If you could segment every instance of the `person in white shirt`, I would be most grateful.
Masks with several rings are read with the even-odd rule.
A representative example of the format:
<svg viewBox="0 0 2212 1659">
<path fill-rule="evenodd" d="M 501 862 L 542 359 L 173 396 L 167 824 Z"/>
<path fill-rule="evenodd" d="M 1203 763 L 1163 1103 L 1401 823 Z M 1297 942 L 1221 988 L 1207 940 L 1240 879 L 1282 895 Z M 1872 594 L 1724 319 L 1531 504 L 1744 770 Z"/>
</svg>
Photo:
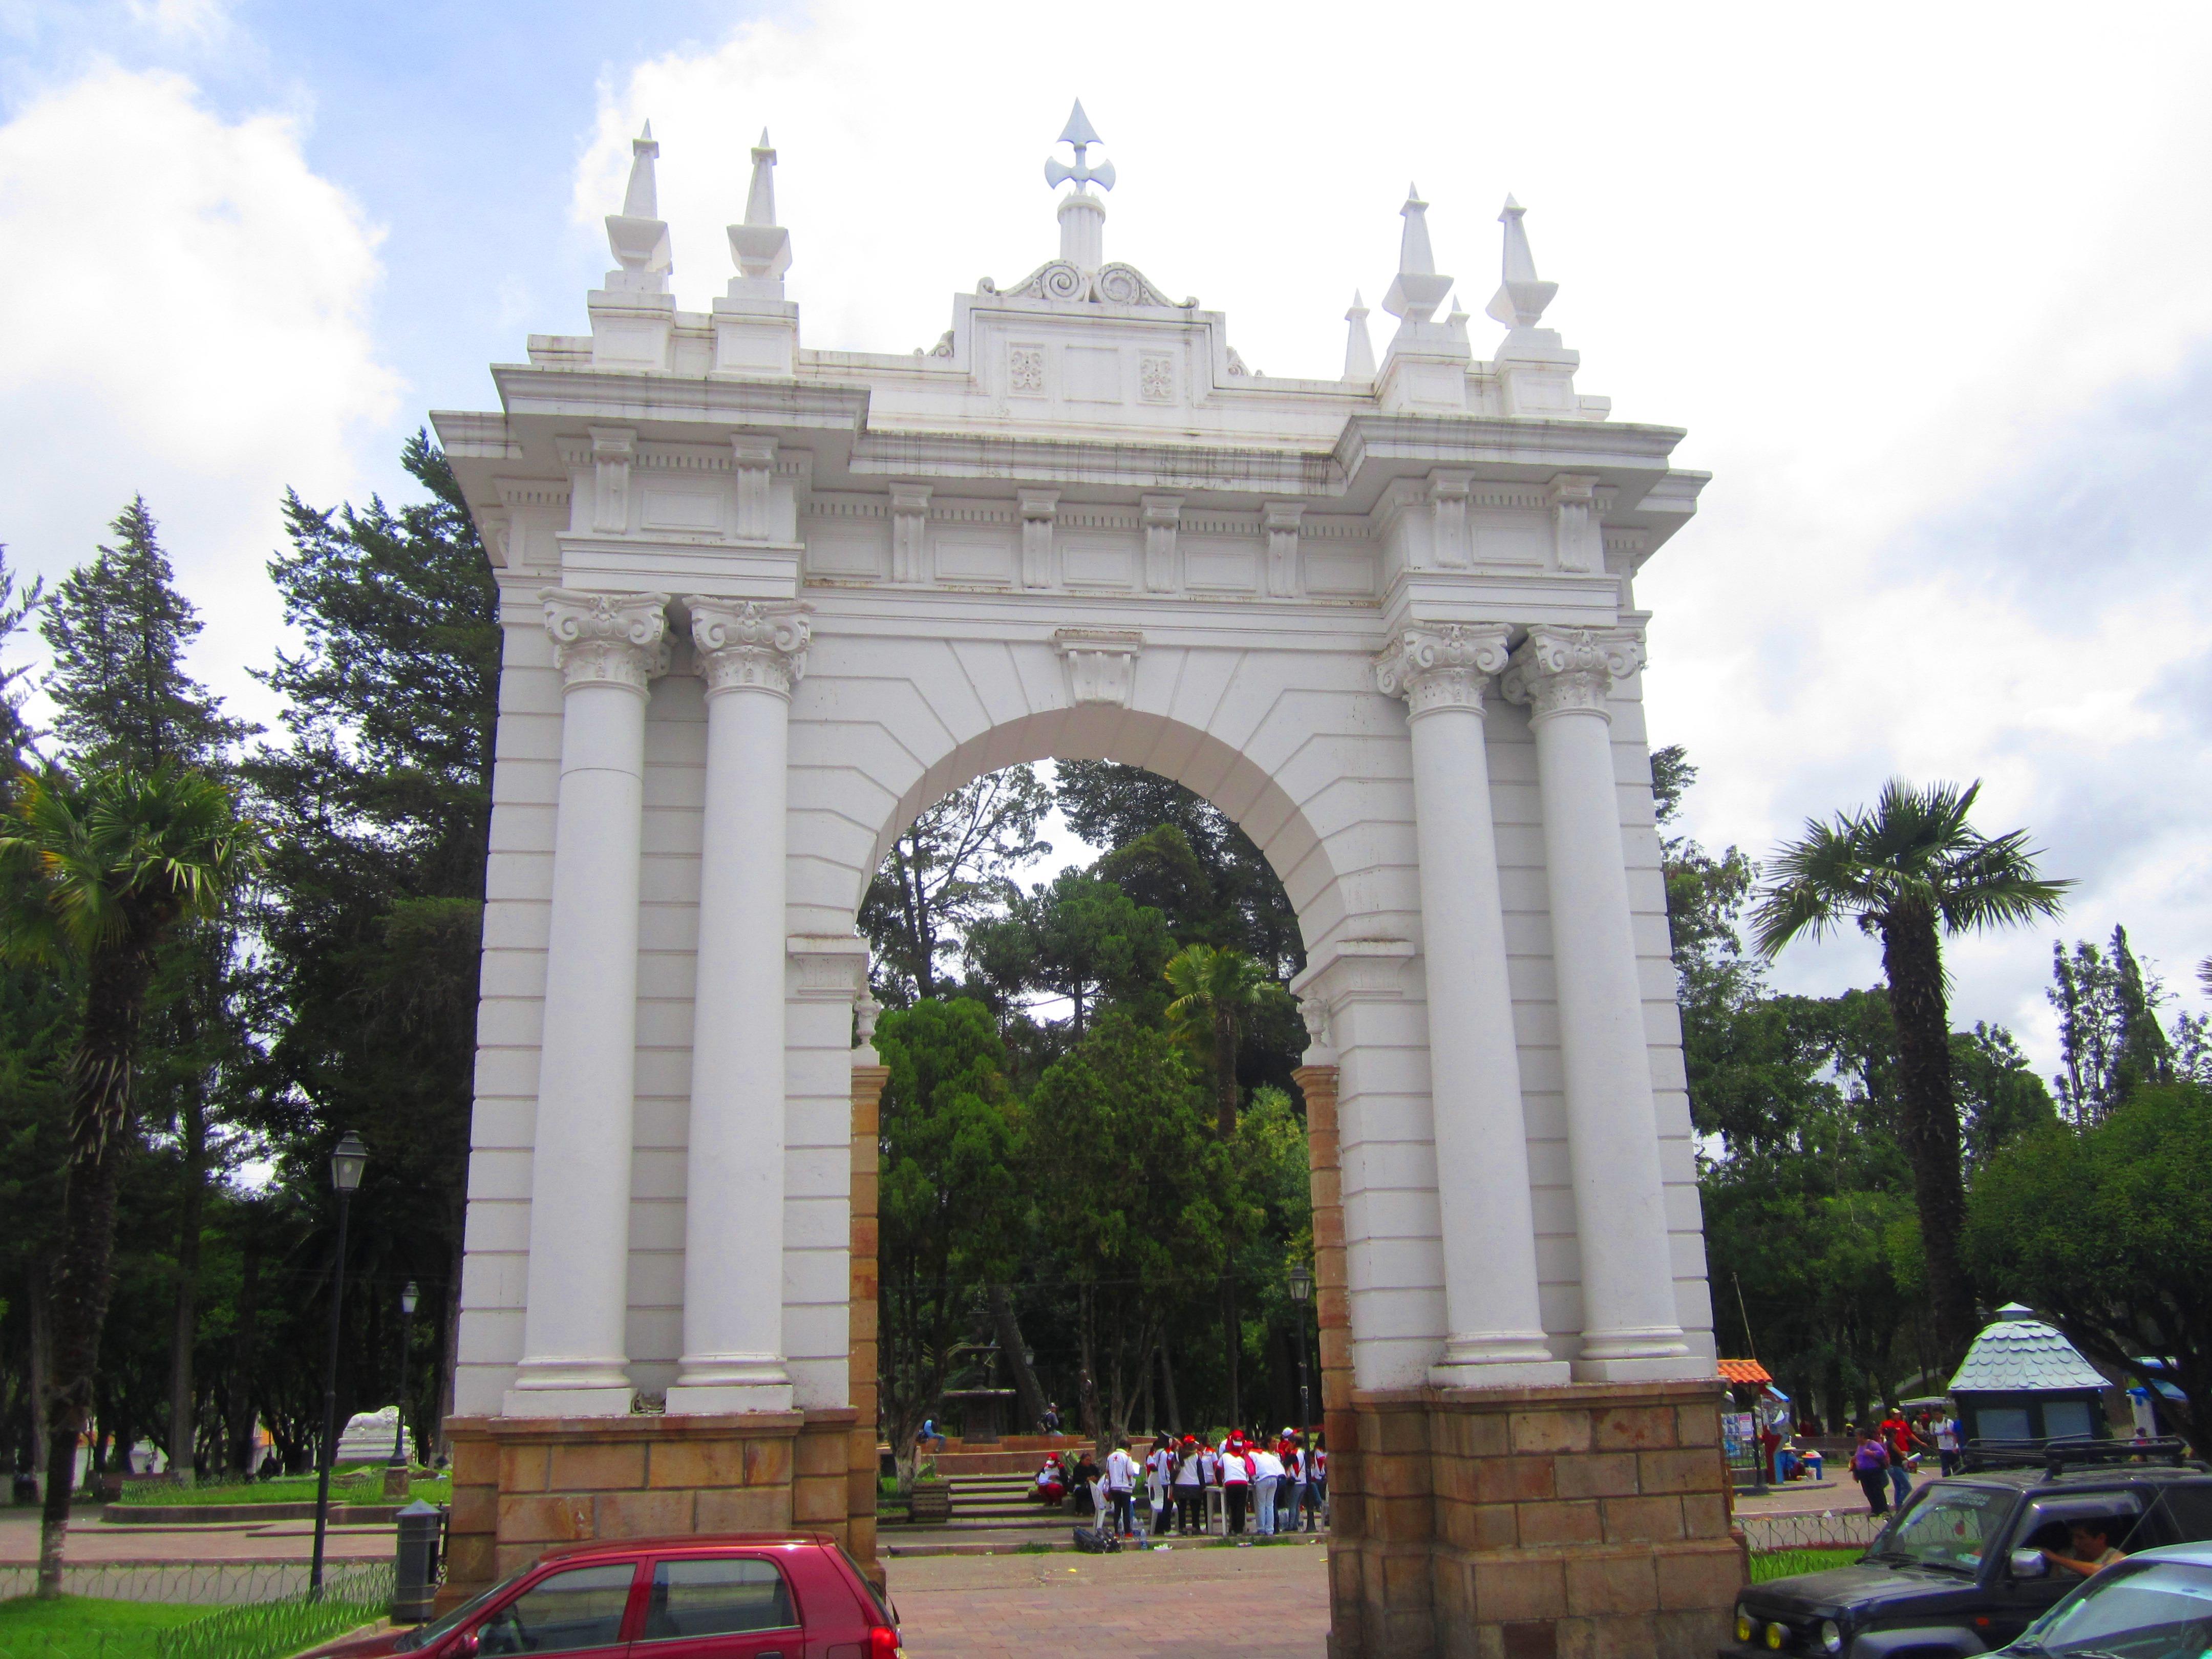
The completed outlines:
<svg viewBox="0 0 2212 1659">
<path fill-rule="evenodd" d="M 1247 1504 L 1251 1491 L 1252 1473 L 1247 1445 L 1240 1431 L 1234 1431 L 1219 1449 L 1221 1483 L 1224 1488 L 1228 1533 L 1237 1536 L 1243 1532 Z"/>
<path fill-rule="evenodd" d="M 1276 1530 L 1275 1493 L 1285 1473 L 1281 1458 L 1262 1442 L 1255 1445 L 1249 1455 L 1254 1477 L 1255 1510 L 1259 1534 L 1272 1537 Z"/>
<path fill-rule="evenodd" d="M 1958 1473 L 1962 1462 L 1962 1442 L 1959 1422 L 1947 1409 L 1940 1413 L 1929 1426 L 1938 1453 L 1942 1474 L 1948 1476 Z"/>
<path fill-rule="evenodd" d="M 1156 1535 L 1168 1531 L 1167 1511 L 1170 1501 L 1169 1494 L 1174 1470 L 1172 1439 L 1166 1436 L 1157 1436 L 1146 1462 L 1148 1503 L 1151 1512 L 1151 1532 Z"/>
<path fill-rule="evenodd" d="M 1109 1454 L 1105 1465 L 1105 1485 L 1112 1509 L 1108 1528 L 1125 1537 L 1133 1537 L 1133 1498 L 1137 1480 L 1137 1466 L 1128 1449 L 1127 1437 L 1117 1439 L 1114 1451 Z"/>
</svg>

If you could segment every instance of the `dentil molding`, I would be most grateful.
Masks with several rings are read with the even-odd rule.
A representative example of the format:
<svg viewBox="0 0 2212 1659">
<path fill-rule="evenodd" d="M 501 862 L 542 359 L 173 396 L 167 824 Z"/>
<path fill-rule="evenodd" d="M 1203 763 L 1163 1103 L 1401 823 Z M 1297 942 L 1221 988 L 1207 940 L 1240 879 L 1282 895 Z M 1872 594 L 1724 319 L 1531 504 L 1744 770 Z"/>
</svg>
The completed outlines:
<svg viewBox="0 0 2212 1659">
<path fill-rule="evenodd" d="M 803 675 L 811 640 L 811 606 L 802 602 L 774 604 L 687 595 L 684 602 L 690 614 L 693 643 L 709 696 L 734 690 L 757 690 L 787 697 Z"/>
<path fill-rule="evenodd" d="M 1529 629 L 1527 638 L 1513 653 L 1500 685 L 1510 700 L 1529 705 L 1534 720 L 1569 712 L 1593 713 L 1609 720 L 1607 701 L 1614 683 L 1639 670 L 1645 659 L 1641 633 L 1632 629 L 1575 629 L 1540 624 Z"/>
<path fill-rule="evenodd" d="M 668 670 L 672 653 L 665 611 L 670 596 L 659 592 L 597 592 L 552 588 L 541 592 L 547 631 L 554 643 L 566 687 L 607 683 L 646 693 L 653 677 Z"/>
<path fill-rule="evenodd" d="M 1375 659 L 1376 679 L 1382 692 L 1407 700 L 1411 719 L 1444 708 L 1468 709 L 1478 714 L 1483 712 L 1485 687 L 1489 678 L 1504 670 L 1510 657 L 1506 625 L 1447 623 L 1437 626 L 1407 626 Z"/>
</svg>

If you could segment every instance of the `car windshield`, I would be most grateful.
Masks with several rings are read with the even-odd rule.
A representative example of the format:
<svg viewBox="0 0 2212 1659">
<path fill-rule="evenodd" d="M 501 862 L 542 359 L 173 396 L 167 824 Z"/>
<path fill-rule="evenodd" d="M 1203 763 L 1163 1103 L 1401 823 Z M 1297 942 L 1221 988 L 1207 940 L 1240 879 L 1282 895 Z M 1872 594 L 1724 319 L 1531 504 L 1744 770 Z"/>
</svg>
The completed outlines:
<svg viewBox="0 0 2212 1659">
<path fill-rule="evenodd" d="M 526 1569 L 499 1582 L 430 1624 L 417 1627 L 395 1644 L 396 1651 L 416 1651 L 439 1640 L 484 1608 L 494 1599 L 503 1595 L 522 1579 L 531 1569 Z"/>
<path fill-rule="evenodd" d="M 2054 1656 L 2110 1655 L 2118 1659 L 2199 1659 L 2212 1645 L 2212 1567 L 2181 1561 L 2139 1561 L 2118 1565 L 2095 1577 L 2030 1628 L 2020 1645 Z"/>
<path fill-rule="evenodd" d="M 1994 1541 L 2014 1499 L 2011 1492 L 1967 1486 L 1938 1485 L 1923 1488 L 1898 1516 L 1869 1552 L 1869 1559 L 1974 1575 L 1979 1570 L 1986 1547 Z"/>
</svg>

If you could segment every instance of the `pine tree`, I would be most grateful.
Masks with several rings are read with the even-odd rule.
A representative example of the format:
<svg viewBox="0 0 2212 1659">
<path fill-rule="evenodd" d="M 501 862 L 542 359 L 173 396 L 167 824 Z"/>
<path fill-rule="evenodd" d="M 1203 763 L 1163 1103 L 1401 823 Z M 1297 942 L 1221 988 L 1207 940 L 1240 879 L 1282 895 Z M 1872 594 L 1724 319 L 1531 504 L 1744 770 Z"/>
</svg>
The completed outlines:
<svg viewBox="0 0 2212 1659">
<path fill-rule="evenodd" d="M 205 771 L 220 768 L 232 745 L 258 728 L 223 715 L 220 699 L 189 675 L 183 657 L 203 629 L 195 608 L 174 586 L 174 574 L 143 496 L 137 496 L 112 523 L 118 546 L 104 546 L 63 581 L 46 607 L 40 630 L 53 652 L 54 667 L 45 685 L 58 708 L 56 729 L 73 763 L 82 770 L 120 763 L 146 772 L 166 762 Z"/>
</svg>

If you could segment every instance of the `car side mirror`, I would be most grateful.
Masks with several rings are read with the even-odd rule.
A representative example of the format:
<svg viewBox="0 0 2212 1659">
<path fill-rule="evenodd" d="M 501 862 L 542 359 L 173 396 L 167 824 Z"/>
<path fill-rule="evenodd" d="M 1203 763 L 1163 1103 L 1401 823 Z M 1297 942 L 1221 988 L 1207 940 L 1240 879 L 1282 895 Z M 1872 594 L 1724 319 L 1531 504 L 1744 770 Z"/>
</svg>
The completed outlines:
<svg viewBox="0 0 2212 1659">
<path fill-rule="evenodd" d="M 2041 1550 L 2031 1548 L 2014 1549 L 2009 1556 L 2009 1570 L 2012 1577 L 2020 1579 L 2039 1578 L 2048 1576 L 2050 1570 L 2049 1562 Z"/>
<path fill-rule="evenodd" d="M 441 1659 L 474 1659 L 479 1651 L 481 1642 L 478 1632 L 471 1630 L 460 1633 L 441 1656 Z"/>
</svg>

